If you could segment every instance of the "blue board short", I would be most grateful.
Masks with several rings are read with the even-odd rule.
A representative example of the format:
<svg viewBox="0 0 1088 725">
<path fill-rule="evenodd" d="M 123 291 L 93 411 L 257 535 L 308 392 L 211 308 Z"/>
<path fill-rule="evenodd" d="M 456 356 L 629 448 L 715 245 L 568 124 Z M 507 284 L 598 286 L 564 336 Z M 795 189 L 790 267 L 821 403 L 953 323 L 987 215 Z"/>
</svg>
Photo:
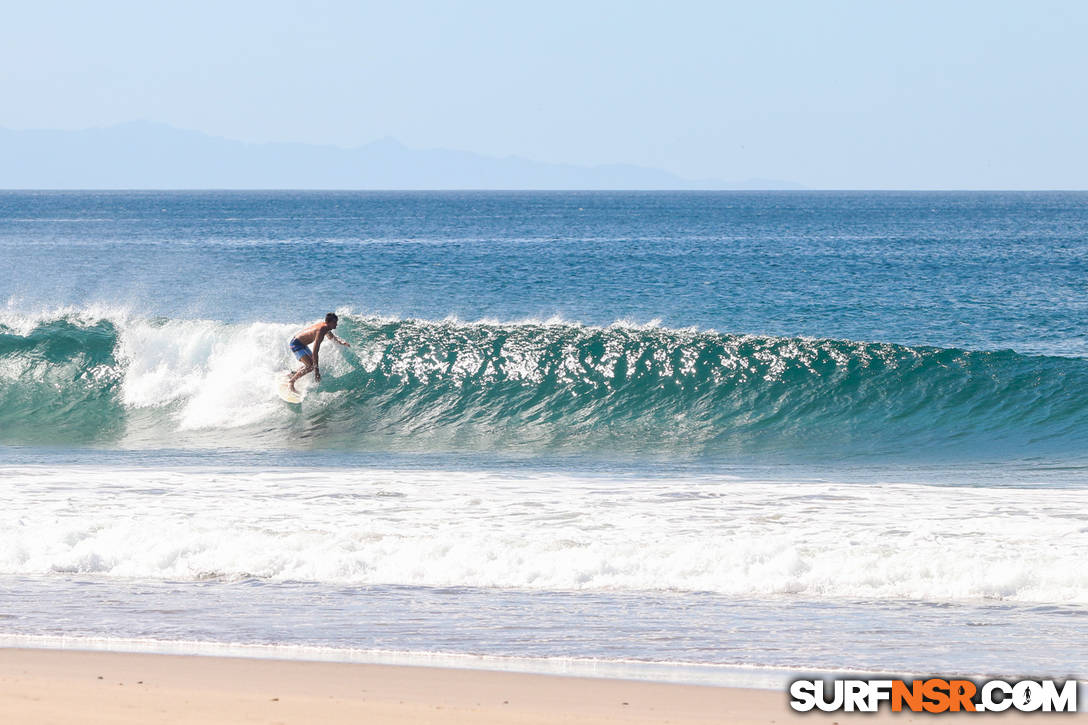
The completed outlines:
<svg viewBox="0 0 1088 725">
<path fill-rule="evenodd" d="M 290 351 L 294 353 L 297 359 L 302 360 L 304 357 L 311 356 L 311 352 L 307 345 L 300 342 L 297 338 L 293 338 L 289 344 Z"/>
</svg>

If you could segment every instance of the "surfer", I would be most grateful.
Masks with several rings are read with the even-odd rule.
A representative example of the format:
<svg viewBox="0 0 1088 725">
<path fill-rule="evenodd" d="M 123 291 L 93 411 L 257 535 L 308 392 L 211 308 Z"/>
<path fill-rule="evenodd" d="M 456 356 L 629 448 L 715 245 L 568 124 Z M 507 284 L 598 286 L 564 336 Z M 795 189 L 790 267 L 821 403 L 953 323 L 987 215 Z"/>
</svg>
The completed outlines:
<svg viewBox="0 0 1088 725">
<path fill-rule="evenodd" d="M 319 369 L 319 349 L 323 340 L 327 337 L 344 346 L 350 347 L 350 344 L 338 337 L 332 331 L 338 326 L 338 315 L 330 312 L 325 317 L 324 321 L 319 321 L 299 331 L 289 342 L 289 348 L 302 363 L 302 367 L 288 378 L 288 386 L 291 392 L 298 393 L 294 386 L 295 381 L 313 371 L 316 382 L 320 382 L 321 377 Z M 313 343 L 313 351 L 307 346 Z"/>
</svg>

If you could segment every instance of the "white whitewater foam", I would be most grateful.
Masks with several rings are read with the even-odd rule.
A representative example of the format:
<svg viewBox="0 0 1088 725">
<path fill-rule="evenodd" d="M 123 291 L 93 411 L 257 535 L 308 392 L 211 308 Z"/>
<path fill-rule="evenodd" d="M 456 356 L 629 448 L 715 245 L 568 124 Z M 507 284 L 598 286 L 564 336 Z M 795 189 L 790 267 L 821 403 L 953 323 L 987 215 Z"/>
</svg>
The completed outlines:
<svg viewBox="0 0 1088 725">
<path fill-rule="evenodd" d="M 290 365 L 286 347 L 294 328 L 290 326 L 261 323 L 231 326 L 207 321 L 170 321 L 161 325 L 139 322 L 127 324 L 120 331 L 118 356 L 125 369 L 122 397 L 123 404 L 133 408 L 160 407 L 173 403 L 179 404 L 178 427 L 182 430 L 244 426 L 284 414 L 283 407 L 274 395 L 275 385 Z"/>
<path fill-rule="evenodd" d="M 194 469 L 177 470 L 13 467 L 0 470 L 0 574 L 74 573 L 162 580 L 247 577 L 354 584 L 497 587 L 555 590 L 660 590 L 707 591 L 740 596 L 792 595 L 820 598 L 913 599 L 936 601 L 989 599 L 1066 604 L 1088 604 L 1088 490 L 941 487 L 905 484 L 774 483 L 707 478 L 674 480 L 435 471 L 342 469 L 261 471 Z"/>
<path fill-rule="evenodd" d="M 49 308 L 42 308 L 34 312 L 29 312 L 18 308 L 15 298 L 9 298 L 5 307 L 0 309 L 0 325 L 19 335 L 27 335 L 43 323 L 63 319 L 73 324 L 83 326 L 92 326 L 104 320 L 119 323 L 129 320 L 131 316 L 125 309 L 97 304 L 78 307 L 69 305 Z"/>
<path fill-rule="evenodd" d="M 131 315 L 126 309 L 94 306 L 82 308 L 66 307 L 30 313 L 14 312 L 10 307 L 0 311 L 0 324 L 16 334 L 27 335 L 44 322 L 63 319 L 72 324 L 89 326 L 105 320 L 116 326 L 118 339 L 115 355 L 118 363 L 114 371 L 92 371 L 93 376 L 116 375 L 121 377 L 121 402 L 130 409 L 171 408 L 178 431 L 240 427 L 264 421 L 283 420 L 289 415 L 276 395 L 276 386 L 286 371 L 299 367 L 297 361 L 288 349 L 288 341 L 302 324 L 264 323 L 229 324 L 208 320 L 149 320 Z M 15 356 L 0 365 L 0 379 L 27 377 L 34 380 L 45 380 L 56 366 Z M 322 367 L 334 375 L 344 372 L 347 366 L 331 344 L 323 347 Z M 299 383 L 302 390 L 313 383 L 310 377 Z M 83 366 L 79 358 L 68 366 Z"/>
</svg>

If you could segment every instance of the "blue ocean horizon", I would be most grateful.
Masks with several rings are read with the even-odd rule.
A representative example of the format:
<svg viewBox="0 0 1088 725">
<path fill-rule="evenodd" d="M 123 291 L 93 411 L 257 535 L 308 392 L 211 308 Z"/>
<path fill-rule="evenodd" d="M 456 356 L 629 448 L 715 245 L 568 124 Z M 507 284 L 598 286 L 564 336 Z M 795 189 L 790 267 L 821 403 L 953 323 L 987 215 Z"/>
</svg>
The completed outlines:
<svg viewBox="0 0 1088 725">
<path fill-rule="evenodd" d="M 1088 675 L 1075 634 L 1088 606 L 1086 503 L 1088 499 L 1088 192 L 15 192 L 0 192 L 0 484 L 9 504 L 0 521 L 0 635 L 17 641 L 170 642 L 499 657 L 539 662 L 573 659 L 697 666 L 916 672 L 928 666 L 968 674 Z M 295 329 L 336 310 L 350 348 L 322 348 L 322 379 L 294 409 L 275 397 L 276 382 L 295 363 L 286 346 Z M 830 623 L 848 620 L 852 643 L 871 636 L 865 648 L 846 647 Z M 418 627 L 394 626 L 391 616 L 414 605 Z M 209 613 L 204 594 L 233 614 Z M 519 620 L 498 637 L 488 624 Z"/>
</svg>

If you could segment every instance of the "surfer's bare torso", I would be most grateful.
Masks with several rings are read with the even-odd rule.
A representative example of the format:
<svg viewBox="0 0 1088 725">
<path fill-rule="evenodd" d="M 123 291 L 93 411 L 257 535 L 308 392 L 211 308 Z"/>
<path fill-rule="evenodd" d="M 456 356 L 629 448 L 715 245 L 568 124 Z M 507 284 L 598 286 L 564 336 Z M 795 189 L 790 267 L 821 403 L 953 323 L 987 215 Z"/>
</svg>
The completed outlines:
<svg viewBox="0 0 1088 725">
<path fill-rule="evenodd" d="M 324 321 L 320 321 L 304 328 L 295 334 L 294 338 L 303 344 L 308 346 L 323 338 L 332 332 Z"/>
</svg>

